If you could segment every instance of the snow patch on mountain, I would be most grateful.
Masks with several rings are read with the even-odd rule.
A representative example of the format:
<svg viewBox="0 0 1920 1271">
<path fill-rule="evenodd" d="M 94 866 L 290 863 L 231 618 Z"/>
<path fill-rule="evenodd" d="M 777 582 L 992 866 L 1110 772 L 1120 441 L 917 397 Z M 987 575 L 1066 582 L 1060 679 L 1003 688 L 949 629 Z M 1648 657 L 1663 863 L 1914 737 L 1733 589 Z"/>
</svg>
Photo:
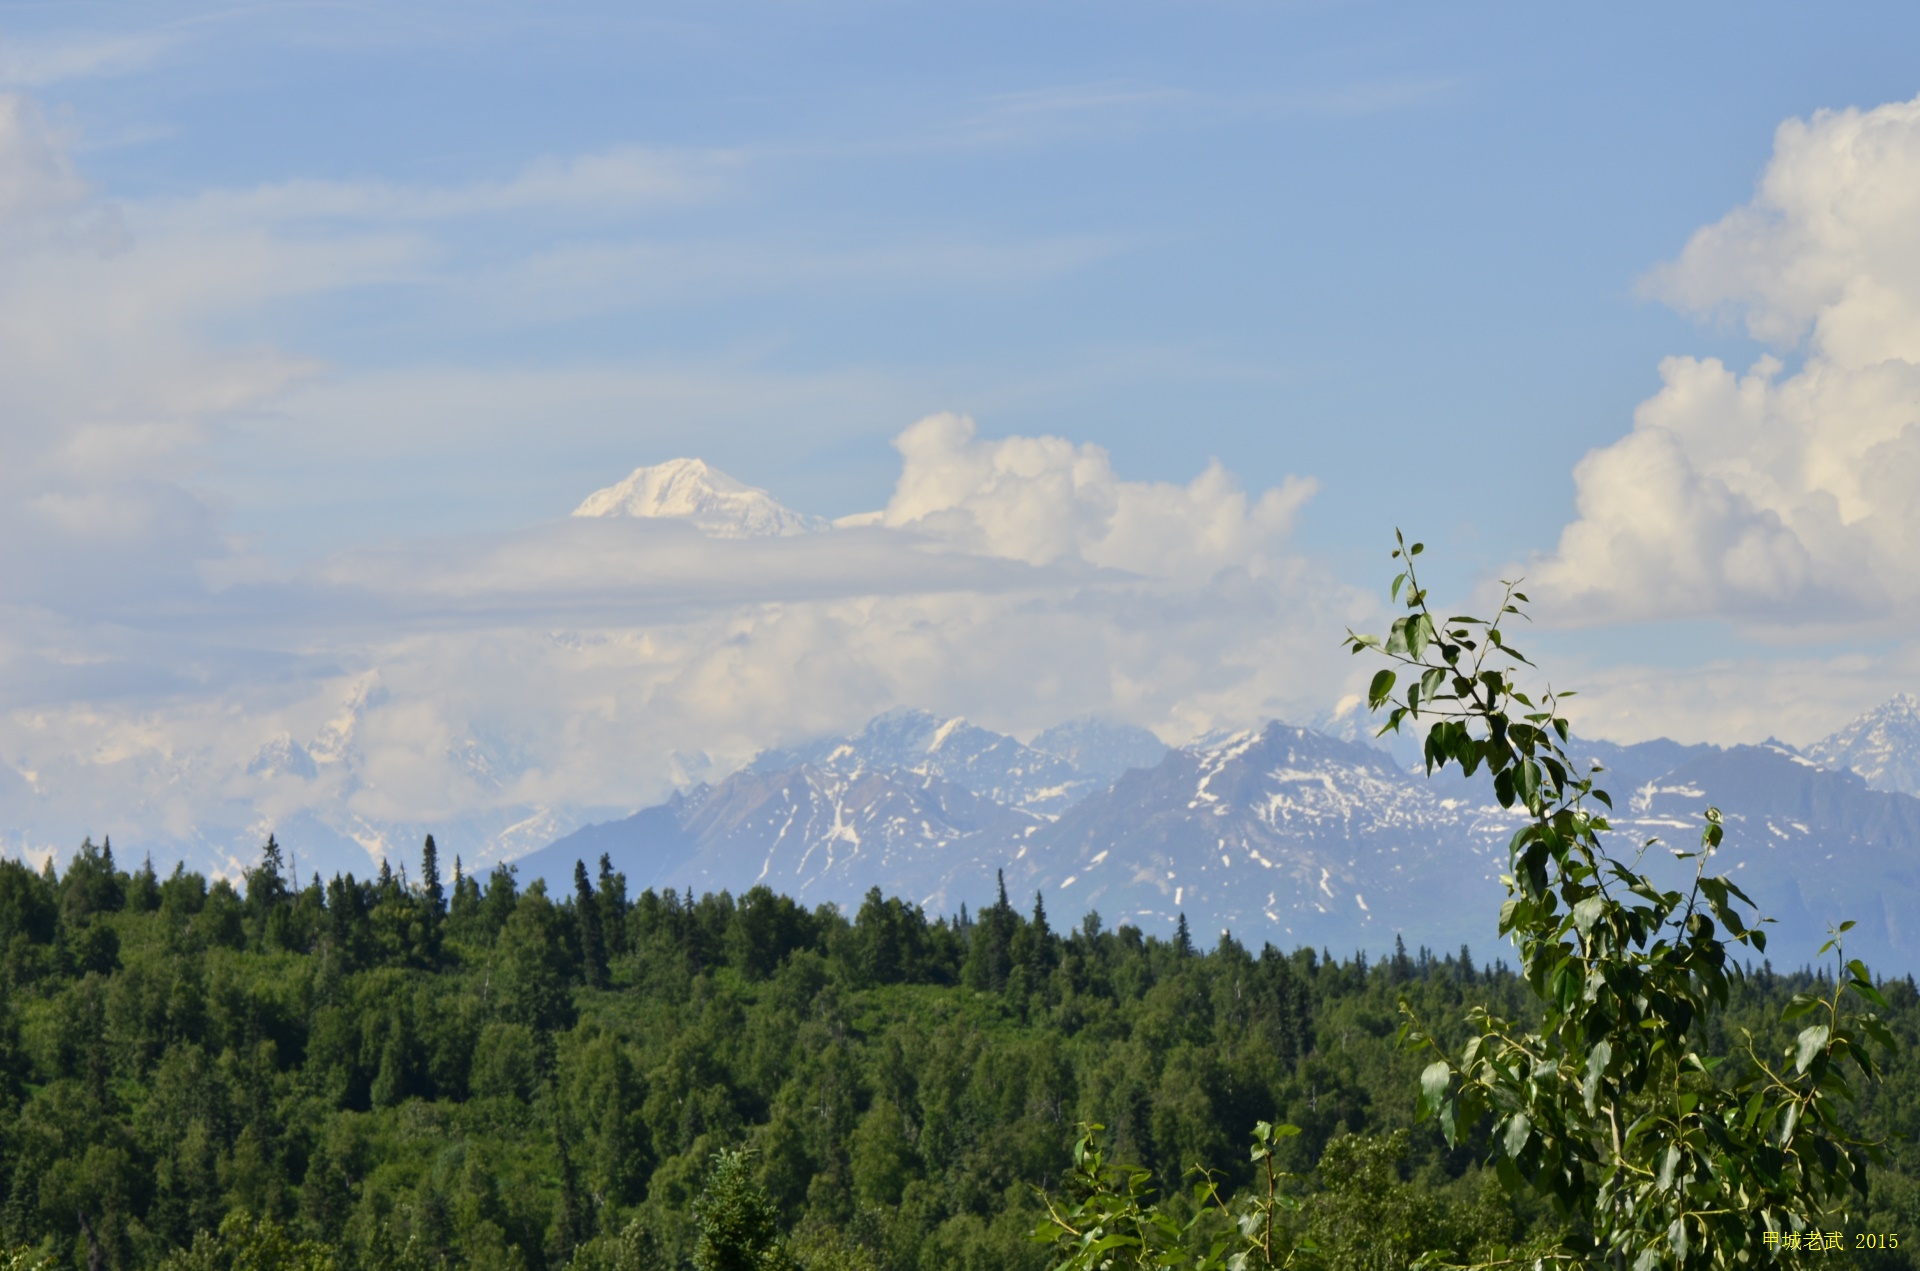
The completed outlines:
<svg viewBox="0 0 1920 1271">
<path fill-rule="evenodd" d="M 1154 766 L 1167 752 L 1167 747 L 1146 730 L 1087 717 L 1045 731 L 1029 746 L 1010 736 L 980 727 L 959 716 L 945 718 L 923 710 L 902 707 L 876 717 L 856 736 L 823 738 L 797 747 L 764 751 L 747 765 L 752 772 L 775 773 L 805 764 L 826 771 L 851 775 L 872 771 L 946 781 L 996 803 L 1045 816 L 1056 815 L 1133 768 Z"/>
<path fill-rule="evenodd" d="M 1902 692 L 1880 706 L 1861 715 L 1825 739 L 1806 747 L 1803 754 L 1831 769 L 1856 772 L 1874 789 L 1920 795 L 1920 697 Z"/>
</svg>

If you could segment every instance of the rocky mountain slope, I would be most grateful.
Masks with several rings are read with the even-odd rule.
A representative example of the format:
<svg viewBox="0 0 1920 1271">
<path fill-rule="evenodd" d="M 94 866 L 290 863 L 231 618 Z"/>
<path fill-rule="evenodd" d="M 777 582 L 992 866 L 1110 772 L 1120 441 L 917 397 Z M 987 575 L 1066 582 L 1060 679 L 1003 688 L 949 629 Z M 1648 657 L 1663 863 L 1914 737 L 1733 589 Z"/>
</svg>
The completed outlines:
<svg viewBox="0 0 1920 1271">
<path fill-rule="evenodd" d="M 1857 718 L 1832 735 L 1806 748 L 1806 756 L 1832 769 L 1857 773 L 1874 789 L 1920 795 L 1920 698 L 1905 692 Z"/>
</svg>

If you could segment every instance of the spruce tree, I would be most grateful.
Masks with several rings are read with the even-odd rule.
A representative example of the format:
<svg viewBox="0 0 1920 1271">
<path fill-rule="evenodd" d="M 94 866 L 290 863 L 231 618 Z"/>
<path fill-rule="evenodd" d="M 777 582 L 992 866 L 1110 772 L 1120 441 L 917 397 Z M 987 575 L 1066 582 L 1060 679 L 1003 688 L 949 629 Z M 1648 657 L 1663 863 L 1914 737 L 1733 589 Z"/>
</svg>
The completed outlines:
<svg viewBox="0 0 1920 1271">
<path fill-rule="evenodd" d="M 574 874 L 575 892 L 575 918 L 579 928 L 583 970 L 590 987 L 604 988 L 609 980 L 606 948 L 599 907 L 584 862 L 577 859 Z"/>
<path fill-rule="evenodd" d="M 421 947 L 419 951 L 420 960 L 429 966 L 437 965 L 439 958 L 446 910 L 445 899 L 438 868 L 437 849 L 433 836 L 428 833 L 423 844 L 421 866 Z"/>
<path fill-rule="evenodd" d="M 433 835 L 428 833 L 423 844 L 421 869 L 422 893 L 426 900 L 431 917 L 436 920 L 445 914 L 445 899 L 437 863 L 437 849 Z"/>
<path fill-rule="evenodd" d="M 599 859 L 598 896 L 603 936 L 608 956 L 613 957 L 627 952 L 626 931 L 626 918 L 630 907 L 627 898 L 625 874 L 614 871 L 608 854 L 603 853 Z"/>
</svg>

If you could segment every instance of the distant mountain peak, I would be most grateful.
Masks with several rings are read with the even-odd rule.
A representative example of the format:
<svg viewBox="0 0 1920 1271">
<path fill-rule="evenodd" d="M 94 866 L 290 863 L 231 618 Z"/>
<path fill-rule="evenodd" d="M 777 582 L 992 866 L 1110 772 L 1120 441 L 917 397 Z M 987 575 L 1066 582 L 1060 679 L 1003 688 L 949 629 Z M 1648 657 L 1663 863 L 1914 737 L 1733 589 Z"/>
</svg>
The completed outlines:
<svg viewBox="0 0 1920 1271">
<path fill-rule="evenodd" d="M 1920 795 L 1920 697 L 1903 691 L 1853 720 L 1830 736 L 1806 748 L 1804 754 L 1827 767 L 1856 773 L 1875 789 Z"/>
<path fill-rule="evenodd" d="M 686 521 L 711 538 L 793 537 L 830 528 L 828 521 L 786 508 L 765 490 L 747 485 L 697 458 L 683 458 L 637 468 L 621 482 L 592 493 L 571 514 L 575 517 L 621 517 Z"/>
<path fill-rule="evenodd" d="M 318 775 L 317 765 L 308 750 L 286 733 L 282 732 L 262 745 L 245 770 L 249 776 L 271 778 L 285 775 L 310 780 Z"/>
<path fill-rule="evenodd" d="M 746 767 L 754 773 L 775 774 L 804 765 L 825 773 L 908 773 L 921 780 L 940 779 L 976 795 L 1028 813 L 1052 816 L 1128 771 L 1160 763 L 1169 749 L 1147 730 L 1088 717 L 1048 729 L 1027 746 L 1014 737 L 976 725 L 963 716 L 947 716 L 912 707 L 898 707 L 872 717 L 856 735 L 817 738 L 793 748 L 761 751 Z"/>
</svg>

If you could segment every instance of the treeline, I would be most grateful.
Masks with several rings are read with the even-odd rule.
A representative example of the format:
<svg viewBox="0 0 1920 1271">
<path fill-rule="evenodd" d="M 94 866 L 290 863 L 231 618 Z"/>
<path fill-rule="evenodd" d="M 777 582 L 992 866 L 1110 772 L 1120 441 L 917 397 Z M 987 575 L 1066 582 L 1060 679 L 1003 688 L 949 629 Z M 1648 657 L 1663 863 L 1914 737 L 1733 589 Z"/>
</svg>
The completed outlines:
<svg viewBox="0 0 1920 1271">
<path fill-rule="evenodd" d="M 63 871 L 0 863 L 0 1244 L 32 1247 L 71 1267 L 240 1266 L 240 1243 L 341 1267 L 684 1268 L 696 1257 L 703 1214 L 765 1212 L 791 1267 L 1008 1271 L 1049 1265 L 1030 1235 L 1044 1213 L 1037 1189 L 1059 1189 L 1082 1123 L 1104 1123 L 1110 1156 L 1140 1162 L 1169 1193 L 1200 1163 L 1233 1188 L 1252 1182 L 1245 1137 L 1263 1119 L 1302 1127 L 1282 1148 L 1325 1266 L 1358 1268 L 1429 1248 L 1466 1258 L 1555 1218 L 1505 1199 L 1467 1146 L 1451 1152 L 1411 1115 L 1419 1060 L 1395 1048 L 1401 998 L 1440 1032 L 1476 1003 L 1524 1016 L 1526 987 L 1468 952 L 1399 951 L 1380 962 L 1219 939 L 1208 947 L 1104 926 L 1097 914 L 1056 930 L 1039 899 L 939 919 L 873 891 L 851 918 L 756 888 L 741 895 L 630 894 L 604 858 L 558 897 L 498 866 L 481 878 L 442 865 L 429 838 L 416 871 L 293 883 L 272 840 L 239 887 L 184 871 L 122 870 L 108 845 L 85 844 Z M 1905 1048 L 1857 1114 L 1890 1148 L 1857 1226 L 1912 1237 L 1881 1263 L 1903 1267 L 1920 1238 L 1920 1068 L 1912 1058 L 1920 1007 L 1911 979 L 1885 985 Z M 1779 1007 L 1811 974 L 1745 976 L 1723 1021 L 1725 1049 L 1780 1046 Z"/>
</svg>

